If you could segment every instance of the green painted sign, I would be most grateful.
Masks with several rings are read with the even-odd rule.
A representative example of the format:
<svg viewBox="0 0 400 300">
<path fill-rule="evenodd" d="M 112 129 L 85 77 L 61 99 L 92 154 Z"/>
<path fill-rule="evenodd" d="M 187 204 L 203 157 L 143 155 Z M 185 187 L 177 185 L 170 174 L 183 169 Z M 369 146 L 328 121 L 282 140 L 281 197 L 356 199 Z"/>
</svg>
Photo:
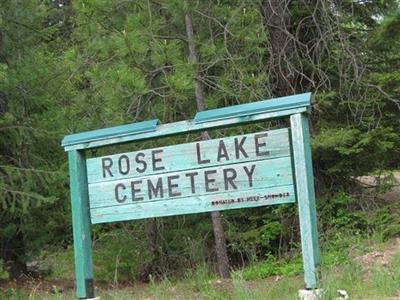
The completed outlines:
<svg viewBox="0 0 400 300">
<path fill-rule="evenodd" d="M 88 159 L 87 166 L 90 210 L 92 223 L 97 223 L 195 213 L 225 209 L 249 207 L 291 202 L 295 202 L 288 129 L 280 129 L 272 131 L 178 145 Z"/>
<path fill-rule="evenodd" d="M 306 288 L 315 288 L 317 283 L 316 269 L 320 260 L 317 234 L 314 187 L 307 115 L 311 93 L 292 96 L 200 112 L 193 120 L 161 125 L 158 120 L 154 120 L 70 135 L 65 137 L 62 143 L 69 156 L 77 293 L 78 299 L 94 298 L 92 256 L 91 251 L 90 224 L 132 220 L 231 209 L 245 208 L 286 203 L 298 203 Z M 285 117 L 290 118 L 290 128 L 286 128 L 196 142 L 97 157 L 87 159 L 84 152 L 88 149 L 173 135 Z"/>
</svg>

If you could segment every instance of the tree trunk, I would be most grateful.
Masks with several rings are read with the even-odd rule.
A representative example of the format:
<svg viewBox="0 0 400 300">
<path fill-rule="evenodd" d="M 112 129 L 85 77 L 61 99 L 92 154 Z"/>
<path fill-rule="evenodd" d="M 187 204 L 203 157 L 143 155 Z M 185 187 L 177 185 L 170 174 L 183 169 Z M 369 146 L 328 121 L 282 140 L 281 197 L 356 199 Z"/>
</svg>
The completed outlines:
<svg viewBox="0 0 400 300">
<path fill-rule="evenodd" d="M 8 108 L 8 102 L 7 95 L 2 91 L 0 91 L 0 117 L 4 115 L 7 112 Z M 3 52 L 3 32 L 1 27 L 0 30 L 0 63 L 4 63 L 3 62 L 7 63 L 7 61 Z"/>
<path fill-rule="evenodd" d="M 229 262 L 226 245 L 226 241 L 224 232 L 222 224 L 221 214 L 219 211 L 211 212 L 215 242 L 216 254 L 217 254 L 218 268 L 219 273 L 222 278 L 230 278 L 230 271 Z"/>
<path fill-rule="evenodd" d="M 2 117 L 8 110 L 8 101 L 7 96 L 4 92 L 0 91 L 0 117 Z"/>
<path fill-rule="evenodd" d="M 159 254 L 157 241 L 158 237 L 158 231 L 157 227 L 156 218 L 150 218 L 146 223 L 147 247 L 149 252 L 151 256 L 151 261 L 148 262 L 140 266 L 139 275 L 139 279 L 144 282 L 148 282 L 150 279 L 150 275 L 151 275 L 158 271 L 157 266 L 159 262 Z"/>
<path fill-rule="evenodd" d="M 148 246 L 149 251 L 153 257 L 155 257 L 157 253 L 157 247 L 158 249 L 157 242 L 157 236 L 158 236 L 156 219 L 154 218 L 152 218 L 148 220 L 147 228 Z"/>
<path fill-rule="evenodd" d="M 230 272 L 229 261 L 227 252 L 225 235 L 223 229 L 220 211 L 216 211 L 211 213 L 211 215 L 215 240 L 215 246 L 216 250 L 218 267 L 219 273 L 222 278 L 230 278 Z M 195 64 L 198 62 L 198 58 L 194 42 L 193 31 L 193 23 L 191 14 L 187 13 L 185 16 L 185 24 L 188 43 L 189 51 L 189 59 L 191 63 Z M 195 95 L 197 107 L 197 111 L 202 111 L 205 109 L 204 94 L 204 85 L 201 76 L 200 72 L 196 71 L 195 74 Z M 211 139 L 207 131 L 203 131 L 201 134 L 203 140 Z"/>
<path fill-rule="evenodd" d="M 273 88 L 273 94 L 276 96 L 284 96 L 292 94 L 296 92 L 296 72 L 295 68 L 291 66 L 291 61 L 295 51 L 294 39 L 288 28 L 288 18 L 286 13 L 288 9 L 289 0 L 265 0 L 262 9 L 264 18 L 264 22 L 268 35 L 270 51 L 270 61 L 269 66 L 273 74 L 271 79 Z"/>
</svg>

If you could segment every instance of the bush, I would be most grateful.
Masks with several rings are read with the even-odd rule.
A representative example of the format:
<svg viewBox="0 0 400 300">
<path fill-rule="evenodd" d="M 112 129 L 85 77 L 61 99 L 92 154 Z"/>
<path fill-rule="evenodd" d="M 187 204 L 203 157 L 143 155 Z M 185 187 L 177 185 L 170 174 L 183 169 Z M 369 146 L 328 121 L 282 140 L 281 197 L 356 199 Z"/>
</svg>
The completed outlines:
<svg viewBox="0 0 400 300">
<path fill-rule="evenodd" d="M 301 257 L 299 256 L 289 259 L 278 260 L 272 256 L 268 255 L 266 260 L 259 262 L 253 264 L 247 267 L 243 271 L 243 279 L 247 280 L 262 279 L 271 276 L 277 275 L 288 276 L 300 274 L 302 272 L 303 266 Z"/>
</svg>

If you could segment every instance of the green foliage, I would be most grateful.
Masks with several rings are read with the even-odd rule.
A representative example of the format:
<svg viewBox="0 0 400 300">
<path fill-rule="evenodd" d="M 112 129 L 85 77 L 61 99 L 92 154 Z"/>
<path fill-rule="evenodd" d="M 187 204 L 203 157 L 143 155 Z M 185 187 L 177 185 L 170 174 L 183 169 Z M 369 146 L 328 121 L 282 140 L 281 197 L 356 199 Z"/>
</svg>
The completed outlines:
<svg viewBox="0 0 400 300">
<path fill-rule="evenodd" d="M 0 280 L 3 279 L 8 279 L 9 277 L 9 275 L 7 271 L 6 270 L 3 260 L 0 260 Z"/>
<path fill-rule="evenodd" d="M 326 128 L 321 128 L 313 140 L 313 145 L 314 157 L 323 164 L 321 167 L 327 175 L 335 177 L 339 179 L 349 178 L 350 175 L 355 176 L 360 176 L 366 174 L 370 171 L 380 169 L 382 165 L 388 164 L 392 159 L 391 153 L 400 142 L 399 136 L 393 128 L 380 128 L 374 129 L 364 132 L 355 128 L 347 127 L 336 128 L 331 126 Z"/>
<path fill-rule="evenodd" d="M 1 94 L 0 133 L 0 182 L 1 196 L 0 225 L 1 254 L 12 276 L 17 276 L 24 263 L 39 252 L 39 249 L 48 243 L 62 243 L 69 240 L 65 238 L 64 234 L 69 223 L 69 214 L 64 199 L 68 193 L 65 186 L 67 176 L 64 159 L 60 159 L 59 141 L 63 127 L 59 112 L 59 95 L 68 96 L 67 90 L 59 91 L 65 79 L 63 66 L 57 63 L 57 46 L 51 42 L 52 36 L 57 29 L 51 25 L 43 27 L 43 19 L 51 12 L 42 1 L 3 1 L 0 12 L 3 22 L 3 42 L 0 50 L 1 70 L 0 90 Z M 13 262 L 17 262 L 18 269 L 8 265 Z"/>
<path fill-rule="evenodd" d="M 247 267 L 242 271 L 243 277 L 246 280 L 262 279 L 276 275 L 285 276 L 291 276 L 296 275 L 301 273 L 303 268 L 302 260 L 300 256 L 291 259 L 285 260 L 277 260 L 274 256 L 268 255 L 265 260 L 255 263 Z"/>
<path fill-rule="evenodd" d="M 388 240 L 392 238 L 400 236 L 400 227 L 399 220 L 395 220 L 398 221 L 394 224 L 391 224 L 387 225 L 387 226 L 384 230 L 382 234 L 383 234 L 383 238 L 384 240 Z"/>
<path fill-rule="evenodd" d="M 151 261 L 150 253 L 146 249 L 146 245 L 138 239 L 138 236 L 128 234 L 120 230 L 116 230 L 103 235 L 96 241 L 93 252 L 93 256 L 96 278 L 109 282 L 113 282 L 117 284 L 120 282 L 129 282 L 138 278 L 140 272 L 140 267 Z"/>
<path fill-rule="evenodd" d="M 122 229 L 117 229 L 107 233 L 100 234 L 94 243 L 93 248 L 93 255 L 96 277 L 97 281 L 111 282 L 115 284 L 131 282 L 139 276 L 141 267 L 151 260 L 150 254 L 146 249 L 144 241 L 140 241 L 138 237 Z M 49 273 L 51 278 L 59 280 L 68 280 L 74 276 L 74 259 L 73 248 L 71 244 L 67 249 L 54 249 L 42 250 L 40 254 L 39 259 L 41 265 L 44 273 Z"/>
</svg>

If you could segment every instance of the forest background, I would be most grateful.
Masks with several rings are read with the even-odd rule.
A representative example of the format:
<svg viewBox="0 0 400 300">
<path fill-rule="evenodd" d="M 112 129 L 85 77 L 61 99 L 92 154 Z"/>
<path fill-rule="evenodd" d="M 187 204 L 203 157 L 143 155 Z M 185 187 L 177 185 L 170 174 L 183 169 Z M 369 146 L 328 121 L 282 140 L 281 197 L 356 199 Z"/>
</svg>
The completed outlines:
<svg viewBox="0 0 400 300">
<path fill-rule="evenodd" d="M 63 135 L 157 118 L 163 123 L 193 118 L 197 110 L 216 108 L 305 92 L 313 92 L 311 121 L 312 145 L 320 238 L 323 249 L 331 254 L 332 263 L 344 259 L 341 250 L 347 247 L 354 236 L 366 238 L 378 232 L 383 240 L 400 234 L 399 204 L 386 202 L 378 197 L 394 183 L 391 171 L 400 168 L 400 12 L 398 1 L 308 0 L 223 1 L 35 0 L 0 0 L 0 270 L 3 277 L 19 278 L 21 274 L 55 272 L 53 265 L 44 267 L 40 262 L 55 254 L 64 258 L 72 270 L 72 243 L 67 157 L 60 145 Z M 96 278 L 115 282 L 116 269 L 120 281 L 143 280 L 179 275 L 203 265 L 217 272 L 217 252 L 214 245 L 213 226 L 209 213 L 93 226 L 93 238 Z M 278 206 L 225 212 L 220 216 L 231 269 L 237 269 L 262 261 L 268 264 L 248 272 L 249 277 L 266 276 L 277 273 L 279 260 L 295 261 L 294 270 L 301 272 L 299 229 L 295 205 Z M 179 143 L 202 138 L 193 134 L 92 151 L 91 156 Z M 258 130 L 287 126 L 284 120 L 209 132 L 212 138 Z M 367 191 L 358 178 L 365 175 L 376 176 L 378 184 Z"/>
</svg>

